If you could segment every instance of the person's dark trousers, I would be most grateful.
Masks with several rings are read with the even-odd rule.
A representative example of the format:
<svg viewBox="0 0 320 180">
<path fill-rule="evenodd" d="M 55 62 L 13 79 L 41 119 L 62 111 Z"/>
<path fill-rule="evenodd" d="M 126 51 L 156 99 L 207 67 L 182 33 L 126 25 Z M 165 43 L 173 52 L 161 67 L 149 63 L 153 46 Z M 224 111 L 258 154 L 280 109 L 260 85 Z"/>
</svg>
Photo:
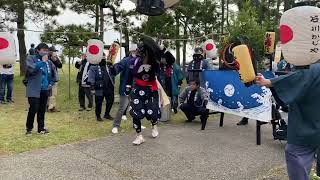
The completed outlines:
<svg viewBox="0 0 320 180">
<path fill-rule="evenodd" d="M 176 110 L 177 110 L 178 104 L 178 96 L 172 96 L 171 99 L 171 109 Z"/>
<path fill-rule="evenodd" d="M 13 84 L 14 75 L 12 74 L 9 75 L 5 74 L 1 74 L 0 77 L 0 101 L 4 101 L 5 99 L 6 90 L 7 92 L 6 100 L 8 101 L 12 101 Z"/>
<path fill-rule="evenodd" d="M 125 110 L 123 114 L 125 117 L 127 114 L 127 110 L 128 112 L 129 105 L 128 105 Z"/>
<path fill-rule="evenodd" d="M 106 99 L 106 108 L 104 117 L 110 116 L 110 114 L 114 101 L 114 92 L 112 91 L 107 91 L 103 93 L 105 94 L 104 95 Z"/>
<path fill-rule="evenodd" d="M 289 144 L 287 144 L 285 150 L 286 159 L 288 174 L 290 180 L 309 180 L 309 177 L 312 166 L 316 152 L 318 148 L 317 146 L 304 146 Z"/>
<path fill-rule="evenodd" d="M 96 113 L 96 117 L 99 118 L 101 117 L 101 113 L 102 109 L 103 100 L 106 99 L 106 109 L 104 117 L 105 115 L 105 117 L 110 115 L 111 110 L 114 102 L 114 94 L 111 92 L 104 91 L 103 94 L 103 96 L 95 96 L 96 106 L 96 110 L 95 108 Z"/>
<path fill-rule="evenodd" d="M 104 96 L 95 96 L 95 104 L 96 102 L 95 110 L 96 116 L 97 118 L 101 118 L 102 105 L 104 98 Z"/>
<path fill-rule="evenodd" d="M 41 91 L 40 96 L 40 98 L 29 97 L 28 100 L 30 106 L 29 108 L 26 125 L 26 130 L 28 131 L 32 131 L 33 127 L 34 119 L 36 114 L 37 114 L 38 132 L 44 130 L 45 124 L 45 116 L 46 108 L 48 97 L 48 91 Z"/>
<path fill-rule="evenodd" d="M 79 87 L 79 91 L 78 95 L 80 107 L 85 109 L 86 105 L 85 107 L 85 97 L 87 97 L 89 102 L 88 107 L 88 108 L 92 108 L 93 106 L 93 96 L 91 92 L 90 87 L 82 87 L 80 84 Z"/>
<path fill-rule="evenodd" d="M 195 119 L 195 117 L 200 115 L 200 118 L 202 126 L 201 129 L 204 130 L 206 125 L 209 114 L 209 110 L 204 107 L 197 107 L 193 105 L 185 103 L 180 106 L 180 108 L 185 114 L 189 122 Z"/>
</svg>

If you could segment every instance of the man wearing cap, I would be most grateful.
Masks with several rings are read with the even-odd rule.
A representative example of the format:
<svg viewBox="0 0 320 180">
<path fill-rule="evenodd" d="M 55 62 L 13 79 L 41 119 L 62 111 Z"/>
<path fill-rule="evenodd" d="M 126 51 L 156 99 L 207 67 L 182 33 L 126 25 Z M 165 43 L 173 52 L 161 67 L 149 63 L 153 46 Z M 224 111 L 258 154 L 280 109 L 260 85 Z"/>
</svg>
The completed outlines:
<svg viewBox="0 0 320 180">
<path fill-rule="evenodd" d="M 196 81 L 200 82 L 200 87 L 205 87 L 205 83 L 203 78 L 202 77 L 202 71 L 209 69 L 213 69 L 213 67 L 204 57 L 204 53 L 202 48 L 196 48 L 194 52 L 193 59 L 189 64 L 187 70 L 188 70 L 187 75 L 187 80 L 188 84 L 192 81 Z"/>
<path fill-rule="evenodd" d="M 53 63 L 49 61 L 48 54 L 49 54 L 48 49 L 49 49 L 48 45 L 44 43 L 40 43 L 36 48 L 36 55 L 28 55 L 26 62 L 27 66 L 26 77 L 26 95 L 28 98 L 29 105 L 30 105 L 27 118 L 26 127 L 26 135 L 31 135 L 32 133 L 33 125 L 35 116 L 37 113 L 38 131 L 39 134 L 46 134 L 50 132 L 45 128 L 45 115 L 48 98 L 49 92 L 56 81 L 56 69 Z"/>
<path fill-rule="evenodd" d="M 58 82 L 56 82 L 52 87 L 52 88 L 48 102 L 48 112 L 58 112 L 60 111 L 56 108 L 56 104 L 57 90 Z M 57 74 L 57 81 L 58 81 L 59 76 L 58 75 L 58 68 L 61 69 L 62 67 L 62 63 L 57 55 L 57 51 L 55 47 L 53 46 L 52 45 L 49 49 L 49 60 L 55 65 Z"/>
<path fill-rule="evenodd" d="M 125 114 L 128 106 L 129 104 L 129 99 L 127 95 L 125 94 L 126 88 L 126 83 L 128 79 L 130 71 L 131 70 L 138 59 L 136 55 L 137 48 L 137 44 L 131 44 L 129 48 L 130 53 L 128 57 L 126 57 L 114 66 L 117 74 L 120 73 L 120 85 L 119 90 L 120 100 L 120 104 L 119 109 L 115 118 L 113 126 L 112 133 L 117 134 L 121 123 L 121 120 L 125 120 L 126 118 Z"/>
</svg>

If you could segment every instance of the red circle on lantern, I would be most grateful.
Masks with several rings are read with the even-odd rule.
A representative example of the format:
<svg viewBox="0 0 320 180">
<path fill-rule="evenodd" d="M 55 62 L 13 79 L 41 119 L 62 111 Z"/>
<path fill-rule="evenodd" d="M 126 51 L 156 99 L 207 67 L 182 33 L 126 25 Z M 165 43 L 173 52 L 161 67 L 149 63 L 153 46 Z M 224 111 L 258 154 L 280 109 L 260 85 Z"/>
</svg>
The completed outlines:
<svg viewBox="0 0 320 180">
<path fill-rule="evenodd" d="M 291 28 L 289 26 L 285 25 L 281 25 L 280 28 L 280 40 L 282 44 L 285 44 L 289 42 L 293 39 L 293 32 Z"/>
<path fill-rule="evenodd" d="M 0 36 L 0 50 L 3 49 L 5 49 L 9 47 L 9 43 L 5 38 L 1 38 Z"/>
<path fill-rule="evenodd" d="M 215 47 L 213 44 L 210 43 L 206 45 L 206 50 L 209 51 L 213 50 Z"/>
<path fill-rule="evenodd" d="M 95 55 L 99 53 L 99 47 L 95 45 L 91 45 L 89 48 L 89 53 Z"/>
</svg>

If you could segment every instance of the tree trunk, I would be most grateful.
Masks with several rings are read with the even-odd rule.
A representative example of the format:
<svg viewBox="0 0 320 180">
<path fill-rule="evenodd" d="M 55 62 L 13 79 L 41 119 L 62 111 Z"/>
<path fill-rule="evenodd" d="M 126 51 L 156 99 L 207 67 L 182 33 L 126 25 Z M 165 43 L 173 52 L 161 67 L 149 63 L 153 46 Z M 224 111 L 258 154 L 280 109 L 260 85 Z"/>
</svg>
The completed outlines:
<svg viewBox="0 0 320 180">
<path fill-rule="evenodd" d="M 129 54 L 129 44 L 130 40 L 128 28 L 126 27 L 124 27 L 124 31 L 125 41 L 125 53 L 127 57 Z"/>
<path fill-rule="evenodd" d="M 99 38 L 102 42 L 104 39 L 104 13 L 103 8 L 104 7 L 100 6 L 100 34 Z"/>
<path fill-rule="evenodd" d="M 224 15 L 225 9 L 225 5 L 224 0 L 221 0 L 221 6 L 222 10 L 221 17 L 222 15 L 221 20 L 221 34 L 224 34 L 224 17 L 225 13 Z"/>
<path fill-rule="evenodd" d="M 295 0 L 284 0 L 284 11 L 288 10 L 292 8 L 295 2 Z"/>
<path fill-rule="evenodd" d="M 280 19 L 280 10 L 281 0 L 277 0 L 277 6 L 276 19 L 276 23 L 278 26 Z"/>
<path fill-rule="evenodd" d="M 100 14 L 99 9 L 100 11 L 99 5 L 96 5 L 95 14 L 95 32 L 98 32 L 99 30 L 99 19 L 100 15 L 99 12 Z"/>
<path fill-rule="evenodd" d="M 186 72 L 186 57 L 187 45 L 187 41 L 183 41 L 183 71 Z M 184 37 L 187 38 L 187 22 L 184 28 Z"/>
<path fill-rule="evenodd" d="M 229 25 L 229 0 L 227 0 L 226 3 L 226 16 L 227 28 Z"/>
<path fill-rule="evenodd" d="M 176 63 L 179 65 L 181 65 L 180 56 L 180 41 L 176 40 L 175 42 L 176 48 Z M 175 37 L 177 40 L 180 36 L 179 31 L 180 33 L 180 26 L 179 19 L 180 19 L 179 15 L 176 15 L 176 26 L 175 33 Z"/>
<path fill-rule="evenodd" d="M 17 34 L 19 45 L 20 66 L 20 76 L 24 76 L 26 72 L 26 53 L 27 55 L 25 41 L 24 27 L 25 19 L 24 15 L 25 7 L 23 1 L 18 1 L 17 8 L 17 26 L 18 30 Z"/>
</svg>

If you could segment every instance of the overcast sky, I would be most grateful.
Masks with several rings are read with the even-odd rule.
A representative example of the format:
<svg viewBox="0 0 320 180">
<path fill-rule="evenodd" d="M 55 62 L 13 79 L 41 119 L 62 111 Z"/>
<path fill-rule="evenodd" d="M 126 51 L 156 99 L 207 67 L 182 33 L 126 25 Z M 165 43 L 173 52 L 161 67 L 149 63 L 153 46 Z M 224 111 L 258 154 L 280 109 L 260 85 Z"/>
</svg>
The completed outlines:
<svg viewBox="0 0 320 180">
<path fill-rule="evenodd" d="M 75 24 L 77 25 L 90 23 L 92 24 L 96 23 L 94 18 L 90 18 L 89 15 L 83 14 L 78 14 L 68 9 L 66 9 L 58 16 L 53 19 L 57 20 L 58 24 L 63 25 Z M 27 50 L 30 48 L 30 44 L 32 43 L 36 44 L 40 43 L 40 35 L 41 33 L 25 31 L 25 38 Z M 114 40 L 116 40 L 120 38 L 120 33 L 113 30 L 108 30 L 110 31 L 105 32 L 104 38 L 104 42 L 107 44 L 111 44 Z M 35 30 L 40 31 L 44 30 L 44 24 L 50 22 L 48 22 L 35 23 L 30 21 L 26 23 L 26 28 L 30 30 Z M 122 4 L 121 3 L 121 8 L 127 10 L 133 9 L 135 8 L 135 4 L 128 0 L 124 0 Z M 187 53 L 188 59 L 191 58 L 193 51 L 191 46 L 189 47 L 188 45 L 188 49 Z M 104 27 L 107 29 L 113 28 L 111 27 Z M 171 53 L 175 56 L 175 51 Z M 124 52 L 123 50 L 122 57 L 124 56 Z M 120 56 L 118 56 L 118 61 L 120 58 Z M 137 25 L 137 21 L 135 21 L 136 25 Z"/>
<path fill-rule="evenodd" d="M 59 16 L 55 17 L 55 19 L 57 19 L 58 24 L 64 25 L 75 24 L 79 25 L 81 24 L 85 24 L 89 23 L 94 24 L 95 20 L 94 18 L 90 18 L 88 15 L 82 14 L 78 14 L 68 9 L 62 12 Z M 26 44 L 28 49 L 31 43 L 39 44 L 40 40 L 40 35 L 41 33 L 30 32 L 26 32 Z M 111 30 L 105 33 L 104 43 L 109 44 L 120 37 L 119 33 L 112 30 Z M 36 24 L 32 22 L 27 22 L 26 27 L 27 29 L 36 30 L 43 30 L 44 28 L 44 23 L 48 23 L 49 22 L 44 22 L 37 24 Z M 135 8 L 135 7 L 134 3 L 133 3 L 128 0 L 124 0 L 121 6 L 121 8 L 128 10 Z"/>
</svg>

